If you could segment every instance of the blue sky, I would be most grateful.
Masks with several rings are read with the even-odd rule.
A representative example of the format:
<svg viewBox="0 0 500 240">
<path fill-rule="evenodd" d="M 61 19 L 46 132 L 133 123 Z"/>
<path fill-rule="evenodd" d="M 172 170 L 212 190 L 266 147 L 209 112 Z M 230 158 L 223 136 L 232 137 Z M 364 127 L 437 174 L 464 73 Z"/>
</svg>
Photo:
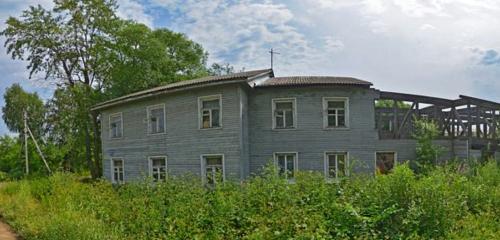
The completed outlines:
<svg viewBox="0 0 500 240">
<path fill-rule="evenodd" d="M 269 67 L 269 48 L 273 48 L 281 53 L 275 60 L 275 72 L 277 76 L 292 75 L 320 75 L 353 76 L 373 82 L 378 89 L 453 98 L 463 94 L 500 101 L 500 12 L 500 1 L 492 0 L 294 0 L 287 1 L 257 0 L 230 1 L 226 0 L 201 1 L 197 0 L 118 0 L 120 16 L 142 22 L 153 28 L 165 27 L 183 33 L 203 46 L 210 53 L 209 62 L 227 62 L 238 68 L 253 69 Z M 28 80 L 24 62 L 10 60 L 2 46 L 0 50 L 0 94 L 13 83 L 19 82 L 30 91 L 35 91 L 45 98 L 49 98 L 54 87 L 40 80 Z M 52 6 L 51 0 L 1 0 L 0 5 L 0 28 L 4 28 L 6 18 L 11 15 L 15 16 L 32 4 L 40 4 L 48 8 Z M 9 133 L 2 122 L 0 122 L 0 134 Z M 2 97 L 0 105 L 4 105 Z"/>
</svg>

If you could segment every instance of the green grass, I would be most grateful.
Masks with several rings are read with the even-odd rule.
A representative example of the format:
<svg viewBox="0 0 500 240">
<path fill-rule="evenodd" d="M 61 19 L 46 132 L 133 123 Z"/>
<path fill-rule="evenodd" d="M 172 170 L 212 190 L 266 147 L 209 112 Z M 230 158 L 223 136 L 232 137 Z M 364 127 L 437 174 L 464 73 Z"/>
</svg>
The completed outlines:
<svg viewBox="0 0 500 240">
<path fill-rule="evenodd" d="M 265 175 L 255 177 L 242 184 L 229 183 L 211 190 L 199 185 L 199 178 L 176 178 L 154 186 L 148 181 L 116 187 L 104 181 L 92 183 L 81 183 L 76 175 L 58 173 L 48 178 L 4 183 L 0 185 L 0 212 L 15 229 L 26 239 L 265 239 L 493 239 L 500 235 L 500 170 L 493 161 L 474 170 L 474 174 L 460 174 L 448 167 L 439 168 L 424 175 L 416 175 L 405 165 L 400 166 L 390 175 L 374 177 L 354 176 L 339 183 L 326 183 L 319 173 L 300 173 L 293 185 L 279 178 L 270 168 Z"/>
</svg>

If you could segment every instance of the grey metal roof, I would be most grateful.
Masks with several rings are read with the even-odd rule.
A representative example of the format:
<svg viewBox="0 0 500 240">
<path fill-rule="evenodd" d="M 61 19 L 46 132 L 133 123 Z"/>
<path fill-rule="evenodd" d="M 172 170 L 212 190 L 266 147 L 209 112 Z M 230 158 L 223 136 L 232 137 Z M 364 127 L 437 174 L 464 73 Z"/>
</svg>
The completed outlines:
<svg viewBox="0 0 500 240">
<path fill-rule="evenodd" d="M 231 74 L 219 76 L 209 76 L 190 80 L 182 81 L 177 82 L 141 91 L 133 93 L 120 97 L 109 100 L 98 104 L 92 107 L 93 112 L 94 111 L 137 99 L 154 95 L 159 94 L 171 90 L 204 85 L 214 83 L 222 83 L 241 80 L 248 80 L 256 77 L 268 75 L 273 76 L 273 72 L 272 69 L 260 69 L 262 70 L 257 70 L 242 72 Z"/>
<path fill-rule="evenodd" d="M 288 77 L 280 77 L 270 78 L 256 85 L 256 87 L 268 87 L 291 86 L 296 86 L 319 85 L 342 85 L 359 86 L 368 87 L 374 84 L 370 82 L 350 77 L 343 77 L 321 76 L 290 76 Z"/>
</svg>

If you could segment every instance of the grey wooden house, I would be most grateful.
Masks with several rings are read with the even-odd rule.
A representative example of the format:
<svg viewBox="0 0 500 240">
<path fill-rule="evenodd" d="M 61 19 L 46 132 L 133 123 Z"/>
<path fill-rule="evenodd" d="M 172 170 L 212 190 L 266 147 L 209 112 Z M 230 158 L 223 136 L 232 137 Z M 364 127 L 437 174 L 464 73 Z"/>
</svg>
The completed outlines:
<svg viewBox="0 0 500 240">
<path fill-rule="evenodd" d="M 323 172 L 327 178 L 336 178 L 347 175 L 352 171 L 377 172 L 386 172 L 399 162 L 415 158 L 415 141 L 411 139 L 412 122 L 413 116 L 436 119 L 442 131 L 442 139 L 435 141 L 447 149 L 443 158 L 459 157 L 464 158 L 469 157 L 471 149 L 498 147 L 498 129 L 500 117 L 500 104 L 484 100 L 463 96 L 456 100 L 452 100 L 400 93 L 383 92 L 372 87 L 372 83 L 354 78 L 306 76 L 296 77 L 275 77 L 272 70 L 266 69 L 219 76 L 207 77 L 175 83 L 123 96 L 94 106 L 92 110 L 100 113 L 102 129 L 103 169 L 105 177 L 114 182 L 128 182 L 150 176 L 156 179 L 163 179 L 167 175 L 192 173 L 200 176 L 201 181 L 209 183 L 231 179 L 239 180 L 259 171 L 266 163 L 273 162 L 287 178 L 293 178 L 294 171 L 311 170 Z M 375 108 L 375 102 L 381 99 L 411 103 L 411 108 L 399 109 L 397 104 L 389 108 Z"/>
</svg>

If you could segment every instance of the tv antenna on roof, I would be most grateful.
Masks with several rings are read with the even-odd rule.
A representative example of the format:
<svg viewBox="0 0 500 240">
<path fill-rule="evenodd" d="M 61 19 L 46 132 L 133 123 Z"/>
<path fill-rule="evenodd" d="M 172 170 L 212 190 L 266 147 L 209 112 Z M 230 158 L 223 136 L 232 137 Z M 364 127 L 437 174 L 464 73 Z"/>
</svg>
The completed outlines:
<svg viewBox="0 0 500 240">
<path fill-rule="evenodd" d="M 279 52 L 275 52 L 272 47 L 269 52 L 270 54 L 271 65 L 271 69 L 273 69 L 273 60 L 274 54 L 280 55 L 278 54 L 280 54 Z"/>
</svg>

